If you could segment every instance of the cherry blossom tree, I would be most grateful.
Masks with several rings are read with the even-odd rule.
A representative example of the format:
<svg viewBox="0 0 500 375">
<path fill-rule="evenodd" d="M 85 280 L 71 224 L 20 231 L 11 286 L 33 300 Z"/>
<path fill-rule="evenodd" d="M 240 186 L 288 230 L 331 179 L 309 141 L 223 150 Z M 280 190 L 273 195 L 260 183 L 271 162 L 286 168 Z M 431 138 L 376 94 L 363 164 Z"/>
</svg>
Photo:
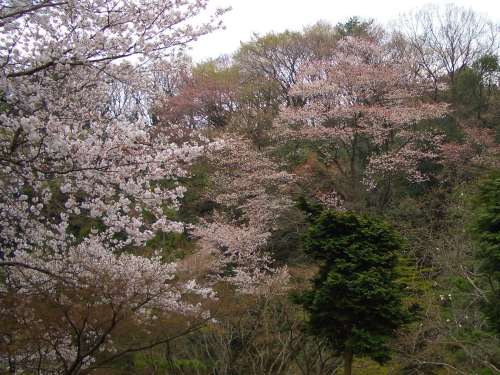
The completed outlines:
<svg viewBox="0 0 500 375">
<path fill-rule="evenodd" d="M 208 2 L 204 0 L 161 1 L 157 0 L 110 1 L 98 0 L 79 1 L 25 0 L 3 2 L 0 6 L 0 191 L 0 269 L 2 282 L 0 292 L 0 315 L 4 322 L 0 342 L 0 367 L 1 371 L 76 374 L 118 351 L 111 338 L 124 321 L 140 322 L 157 315 L 203 313 L 195 301 L 186 302 L 183 296 L 201 294 L 210 298 L 212 292 L 180 276 L 174 264 L 164 264 L 159 254 L 149 258 L 143 246 L 158 233 L 182 231 L 184 226 L 167 215 L 168 210 L 177 208 L 185 190 L 177 180 L 188 175 L 187 166 L 211 146 L 204 143 L 175 143 L 164 134 L 152 133 L 147 119 L 127 105 L 110 108 L 110 94 L 119 82 L 124 87 L 141 88 L 141 73 L 156 60 L 170 55 L 175 49 L 217 28 L 222 9 L 205 22 L 201 14 Z M 146 346 L 157 344 L 166 338 L 151 337 Z M 137 350 L 141 344 L 130 347 L 122 348 L 122 353 Z"/>
<path fill-rule="evenodd" d="M 279 292 L 286 285 L 288 278 L 286 267 L 276 267 L 270 254 L 265 251 L 273 231 L 277 229 L 278 218 L 293 204 L 288 197 L 294 176 L 282 170 L 280 166 L 262 152 L 257 151 L 250 141 L 237 137 L 226 137 L 223 146 L 219 151 L 210 153 L 209 158 L 211 163 L 215 168 L 212 178 L 213 186 L 207 197 L 217 204 L 218 208 L 209 218 L 205 218 L 199 225 L 194 228 L 193 234 L 199 238 L 202 253 L 215 255 L 208 269 L 217 279 L 227 281 L 234 285 L 240 292 L 254 294 Z"/>
<path fill-rule="evenodd" d="M 418 129 L 419 122 L 442 116 L 446 113 L 446 105 L 426 102 L 419 99 L 428 90 L 428 82 L 410 75 L 404 62 L 395 60 L 385 46 L 366 39 L 347 37 L 338 43 L 336 52 L 331 59 L 313 61 L 300 70 L 298 82 L 291 89 L 291 94 L 303 97 L 306 105 L 298 108 L 283 108 L 277 126 L 280 136 L 284 138 L 318 140 L 323 142 L 323 148 L 339 176 L 349 181 L 347 191 L 353 193 L 361 182 L 370 189 L 379 189 L 396 176 L 403 175 L 412 182 L 422 182 L 428 177 L 419 170 L 421 161 L 434 160 L 437 156 L 437 147 L 442 140 L 441 136 L 429 130 Z"/>
</svg>

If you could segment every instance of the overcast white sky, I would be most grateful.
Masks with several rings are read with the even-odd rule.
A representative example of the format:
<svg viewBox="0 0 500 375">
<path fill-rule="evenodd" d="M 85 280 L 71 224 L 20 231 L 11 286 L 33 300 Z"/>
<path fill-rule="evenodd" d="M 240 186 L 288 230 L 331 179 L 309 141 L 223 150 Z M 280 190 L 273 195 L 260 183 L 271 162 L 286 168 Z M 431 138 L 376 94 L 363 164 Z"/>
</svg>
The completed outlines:
<svg viewBox="0 0 500 375">
<path fill-rule="evenodd" d="M 231 6 L 232 10 L 224 15 L 223 19 L 226 29 L 203 37 L 193 45 L 189 54 L 197 61 L 218 56 L 222 54 L 230 54 L 238 48 L 241 41 L 248 41 L 254 32 L 262 34 L 272 31 L 299 30 L 320 20 L 328 21 L 333 24 L 347 20 L 350 16 L 358 16 L 362 18 L 372 18 L 384 25 L 397 18 L 399 14 L 418 8 L 430 2 L 426 0 L 211 0 L 211 7 L 224 7 Z M 449 3 L 470 8 L 496 22 L 500 22 L 500 0 L 435 0 L 432 4 L 445 4 Z"/>
</svg>

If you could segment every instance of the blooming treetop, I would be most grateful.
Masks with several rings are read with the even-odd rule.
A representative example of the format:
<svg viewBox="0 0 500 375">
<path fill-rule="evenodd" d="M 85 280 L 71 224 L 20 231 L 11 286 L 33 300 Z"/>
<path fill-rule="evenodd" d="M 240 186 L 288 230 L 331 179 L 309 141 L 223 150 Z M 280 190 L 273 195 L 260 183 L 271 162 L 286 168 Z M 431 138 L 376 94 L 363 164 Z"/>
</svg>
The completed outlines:
<svg viewBox="0 0 500 375">
<path fill-rule="evenodd" d="M 375 188 L 380 180 L 397 173 L 404 173 L 409 180 L 417 182 L 427 179 L 418 169 L 420 161 L 436 158 L 434 148 L 442 138 L 428 131 L 415 131 L 415 126 L 419 121 L 442 116 L 446 113 L 446 105 L 423 102 L 417 99 L 427 90 L 427 83 L 411 75 L 404 62 L 395 60 L 383 45 L 361 38 L 347 37 L 339 42 L 335 53 L 332 58 L 312 62 L 303 67 L 299 74 L 299 80 L 291 89 L 291 94 L 303 97 L 305 106 L 284 108 L 280 116 L 280 124 L 299 124 L 298 128 L 286 131 L 289 136 L 312 139 L 321 139 L 331 141 L 333 161 L 341 174 L 355 180 L 359 177 L 368 187 Z M 360 163 L 364 172 L 358 173 Z M 344 157 L 350 162 L 341 163 Z M 360 151 L 364 147 L 366 156 Z"/>
</svg>

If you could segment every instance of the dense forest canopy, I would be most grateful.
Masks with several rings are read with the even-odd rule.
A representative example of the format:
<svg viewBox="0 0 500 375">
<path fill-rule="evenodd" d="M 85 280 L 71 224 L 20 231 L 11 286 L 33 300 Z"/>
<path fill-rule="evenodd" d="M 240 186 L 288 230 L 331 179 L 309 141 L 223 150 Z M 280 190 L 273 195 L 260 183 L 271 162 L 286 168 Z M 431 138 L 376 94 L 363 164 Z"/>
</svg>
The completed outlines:
<svg viewBox="0 0 500 375">
<path fill-rule="evenodd" d="M 304 28 L 251 36 L 231 55 L 194 63 L 185 50 L 189 43 L 220 28 L 227 9 L 207 10 L 208 0 L 68 0 L 0 0 L 0 374 L 51 374 L 316 375 L 339 374 L 500 374 L 500 177 L 500 26 L 472 10 L 453 5 L 424 7 L 401 16 L 390 29 L 374 20 L 353 17 L 335 25 L 322 21 Z"/>
</svg>

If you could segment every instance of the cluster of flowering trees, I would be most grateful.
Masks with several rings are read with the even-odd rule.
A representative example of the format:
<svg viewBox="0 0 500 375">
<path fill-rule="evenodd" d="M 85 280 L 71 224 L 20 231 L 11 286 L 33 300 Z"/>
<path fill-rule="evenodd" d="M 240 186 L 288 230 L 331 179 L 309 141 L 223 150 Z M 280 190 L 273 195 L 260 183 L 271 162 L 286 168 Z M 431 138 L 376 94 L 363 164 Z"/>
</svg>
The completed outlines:
<svg viewBox="0 0 500 375">
<path fill-rule="evenodd" d="M 83 1 L 25 0 L 0 3 L 0 322 L 0 372 L 76 374 L 91 372 L 131 353 L 158 346 L 210 319 L 208 305 L 217 298 L 211 286 L 220 281 L 229 282 L 240 292 L 267 298 L 288 283 L 290 270 L 275 263 L 269 249 L 272 238 L 292 204 L 289 198 L 292 184 L 298 180 L 258 147 L 266 144 L 264 132 L 272 122 L 280 102 L 285 105 L 276 124 L 280 137 L 302 141 L 312 140 L 337 176 L 332 191 L 317 193 L 321 203 L 336 210 L 348 209 L 361 188 L 382 191 L 382 205 L 388 202 L 394 180 L 403 177 L 414 183 L 428 178 L 421 168 L 423 162 L 440 160 L 454 167 L 469 159 L 496 166 L 498 150 L 491 130 L 465 127 L 463 143 L 444 143 L 442 135 L 432 131 L 428 121 L 448 113 L 447 106 L 424 99 L 437 82 L 421 78 L 391 46 L 380 43 L 379 33 L 355 20 L 341 30 L 318 24 L 302 35 L 287 33 L 253 40 L 235 56 L 235 65 L 211 63 L 191 72 L 190 60 L 175 52 L 187 43 L 219 27 L 220 9 L 204 24 L 202 16 L 209 0 L 87 0 Z M 210 172 L 210 189 L 204 195 L 216 208 L 190 228 L 175 218 L 186 190 L 182 182 L 189 174 L 191 164 L 201 157 L 207 158 Z M 198 242 L 197 252 L 176 263 L 167 263 L 163 252 L 154 252 L 149 245 L 161 236 L 172 232 L 192 234 Z M 197 132 L 201 129 L 226 133 L 222 142 L 212 142 Z"/>
</svg>

